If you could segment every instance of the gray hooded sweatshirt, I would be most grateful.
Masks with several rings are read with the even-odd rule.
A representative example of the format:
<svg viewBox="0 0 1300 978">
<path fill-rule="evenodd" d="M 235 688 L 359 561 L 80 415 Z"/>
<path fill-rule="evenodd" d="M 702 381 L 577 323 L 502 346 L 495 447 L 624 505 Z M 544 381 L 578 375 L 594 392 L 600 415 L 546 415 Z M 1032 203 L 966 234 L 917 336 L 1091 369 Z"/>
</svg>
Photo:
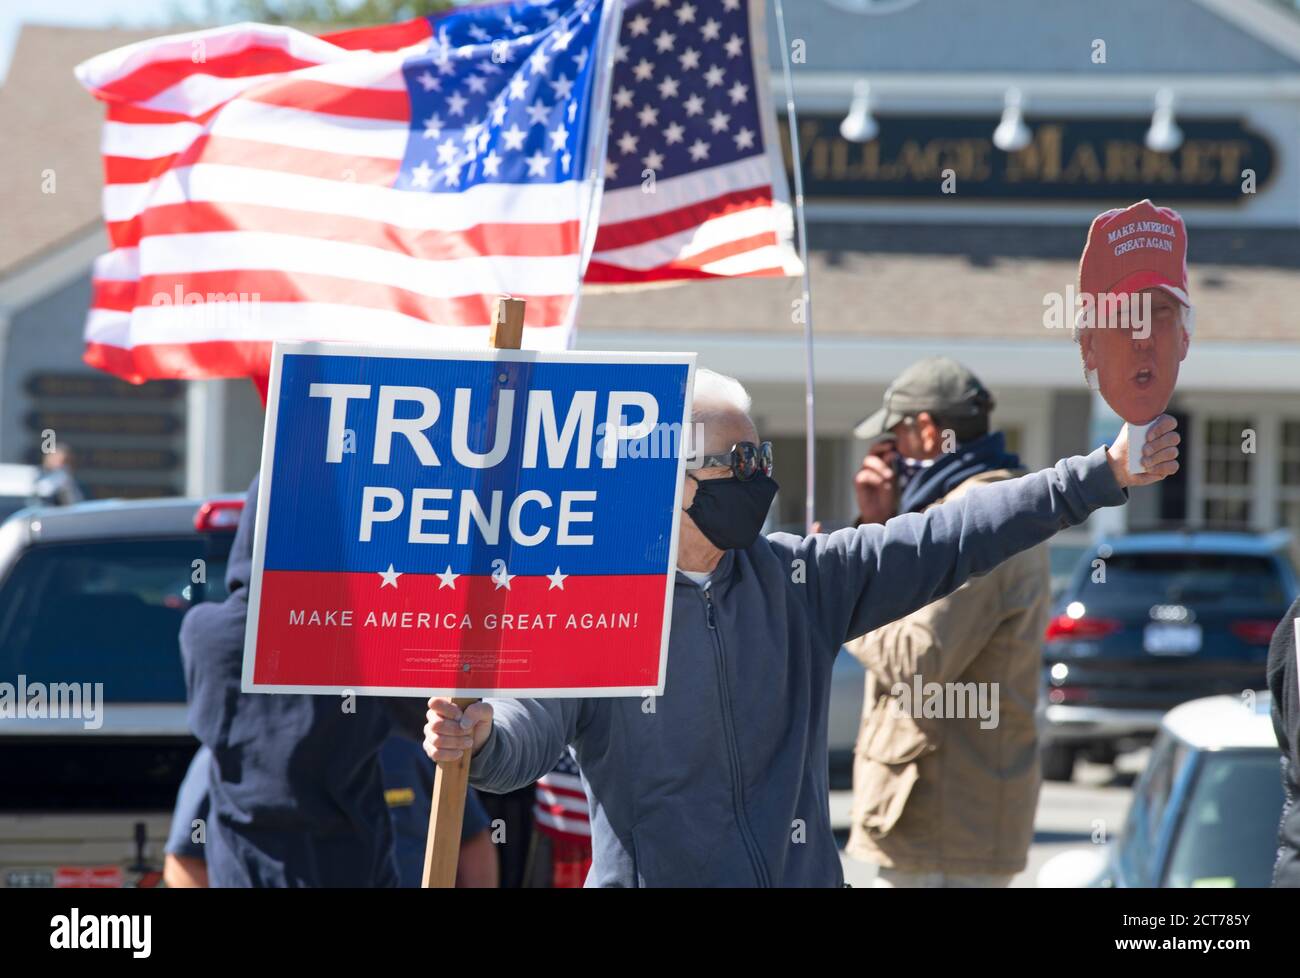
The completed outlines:
<svg viewBox="0 0 1300 978">
<path fill-rule="evenodd" d="M 1101 449 L 1034 474 L 975 489 L 953 502 L 876 524 L 803 538 L 781 532 L 759 539 L 745 550 L 727 552 L 703 588 L 678 573 L 674 594 L 665 692 L 658 698 L 493 700 L 494 730 L 471 762 L 471 783 L 489 792 L 512 791 L 548 773 L 568 744 L 577 754 L 590 807 L 594 851 L 588 886 L 841 886 L 843 877 L 829 816 L 827 730 L 832 664 L 842 644 L 945 596 L 975 575 L 1083 520 L 1098 507 L 1123 504 L 1127 499 Z"/>
</svg>

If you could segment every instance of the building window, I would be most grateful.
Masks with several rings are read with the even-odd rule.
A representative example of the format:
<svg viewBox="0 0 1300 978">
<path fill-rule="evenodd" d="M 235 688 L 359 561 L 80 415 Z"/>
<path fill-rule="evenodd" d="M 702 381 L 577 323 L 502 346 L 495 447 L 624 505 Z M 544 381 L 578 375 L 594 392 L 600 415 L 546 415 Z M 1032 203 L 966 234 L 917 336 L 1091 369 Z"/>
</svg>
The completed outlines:
<svg viewBox="0 0 1300 978">
<path fill-rule="evenodd" d="M 1280 445 L 1279 500 L 1278 522 L 1280 526 L 1289 529 L 1300 537 L 1300 419 L 1291 419 L 1282 421 Z"/>
<path fill-rule="evenodd" d="M 1250 418 L 1206 418 L 1204 425 L 1204 435 L 1201 454 L 1203 485 L 1202 520 L 1207 525 L 1241 529 L 1250 527 L 1251 520 L 1253 455 L 1243 451 L 1243 431 L 1254 426 Z"/>
</svg>

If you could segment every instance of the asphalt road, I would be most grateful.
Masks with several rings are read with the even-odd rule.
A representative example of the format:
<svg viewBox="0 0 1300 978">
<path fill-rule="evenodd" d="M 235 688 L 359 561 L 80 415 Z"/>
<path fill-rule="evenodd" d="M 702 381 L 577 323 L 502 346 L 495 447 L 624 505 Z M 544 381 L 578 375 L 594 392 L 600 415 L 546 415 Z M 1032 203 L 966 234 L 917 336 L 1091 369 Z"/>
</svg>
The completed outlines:
<svg viewBox="0 0 1300 978">
<path fill-rule="evenodd" d="M 1012 881 L 1015 887 L 1034 887 L 1038 871 L 1047 860 L 1061 852 L 1091 846 L 1093 836 L 1111 838 L 1120 831 L 1128 806 L 1133 783 L 1145 763 L 1147 752 L 1143 751 L 1120 757 L 1116 768 L 1081 763 L 1072 783 L 1044 782 L 1035 819 L 1035 837 L 1029 853 L 1027 867 Z M 832 822 L 842 846 L 847 837 L 851 791 L 837 790 L 831 793 Z M 876 867 L 842 855 L 846 881 L 855 887 L 871 886 Z"/>
</svg>

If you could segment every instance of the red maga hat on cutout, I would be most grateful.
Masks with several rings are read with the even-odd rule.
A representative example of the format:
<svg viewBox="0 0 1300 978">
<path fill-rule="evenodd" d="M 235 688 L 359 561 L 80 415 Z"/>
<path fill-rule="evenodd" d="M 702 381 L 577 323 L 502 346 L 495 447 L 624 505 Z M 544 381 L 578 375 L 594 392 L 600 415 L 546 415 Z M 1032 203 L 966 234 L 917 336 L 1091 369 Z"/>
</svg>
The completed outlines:
<svg viewBox="0 0 1300 978">
<path fill-rule="evenodd" d="M 1151 288 L 1162 288 L 1185 306 L 1190 306 L 1187 278 L 1187 231 L 1181 216 L 1173 209 L 1155 206 L 1148 198 L 1125 208 L 1106 211 L 1093 220 L 1079 266 L 1080 293 L 1094 295 L 1132 293 Z"/>
</svg>

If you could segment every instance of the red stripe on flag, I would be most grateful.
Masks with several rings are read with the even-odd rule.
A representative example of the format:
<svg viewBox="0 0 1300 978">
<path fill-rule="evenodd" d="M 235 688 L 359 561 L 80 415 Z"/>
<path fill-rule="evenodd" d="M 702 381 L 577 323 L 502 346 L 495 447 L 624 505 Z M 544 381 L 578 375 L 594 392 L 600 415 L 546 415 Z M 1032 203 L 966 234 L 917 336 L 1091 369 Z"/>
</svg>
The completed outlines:
<svg viewBox="0 0 1300 978">
<path fill-rule="evenodd" d="M 248 317 L 255 320 L 257 303 L 313 302 L 393 311 L 434 324 L 490 323 L 495 298 L 478 294 L 447 298 L 431 297 L 393 286 L 328 275 L 264 270 L 226 270 L 145 276 L 135 285 L 135 304 L 122 309 L 123 291 L 106 287 L 105 296 L 114 304 L 96 307 L 123 311 L 155 305 L 155 297 L 165 297 L 166 304 L 175 304 L 175 296 L 241 294 L 249 297 Z M 518 296 L 526 299 L 525 326 L 543 327 L 565 322 L 573 297 L 568 295 Z M 108 283 L 96 281 L 92 287 L 95 295 Z M 304 330 L 310 332 L 310 322 L 304 321 Z"/>
<path fill-rule="evenodd" d="M 552 224 L 480 224 L 462 231 L 452 231 L 406 228 L 358 217 L 304 211 L 254 204 L 191 202 L 149 208 L 139 218 L 107 226 L 115 248 L 134 247 L 144 238 L 181 234 L 245 231 L 275 233 L 325 240 L 341 241 L 430 260 L 449 260 L 483 256 L 562 257 L 578 253 L 580 228 L 577 221 Z"/>
<path fill-rule="evenodd" d="M 279 79 L 241 93 L 238 99 L 269 105 L 340 116 L 388 120 L 407 124 L 410 119 L 409 97 L 405 90 L 370 89 L 353 87 L 306 79 Z"/>
<path fill-rule="evenodd" d="M 709 220 L 757 207 L 770 206 L 773 200 L 770 185 L 739 190 L 680 208 L 641 218 L 615 223 L 601 223 L 595 240 L 595 251 L 600 252 L 632 246 L 668 236 L 703 225 Z"/>
<path fill-rule="evenodd" d="M 584 277 L 585 282 L 593 284 L 628 284 L 684 280 L 695 280 L 744 277 L 786 277 L 786 271 L 779 266 L 765 267 L 743 272 L 713 273 L 675 263 L 658 266 L 648 269 L 633 269 L 592 260 Z"/>
<path fill-rule="evenodd" d="M 206 163 L 246 167 L 252 169 L 294 173 L 301 176 L 370 185 L 392 186 L 400 169 L 400 160 L 303 149 L 287 145 L 207 133 L 199 136 L 183 152 L 150 159 L 105 156 L 105 184 L 138 184 L 154 179 L 170 169 Z"/>
<path fill-rule="evenodd" d="M 193 42 L 195 55 L 182 58 L 151 61 L 90 91 L 107 101 L 137 102 L 145 101 L 190 77 L 208 76 L 228 79 L 292 71 L 314 66 L 319 62 L 297 58 L 281 46 L 271 45 L 263 35 L 248 34 L 251 45 L 243 49 L 202 60 L 194 60 L 201 50 L 202 38 L 195 38 Z"/>
<path fill-rule="evenodd" d="M 173 378 L 188 379 L 269 375 L 272 343 L 268 341 L 210 341 L 206 342 L 138 345 L 129 349 L 88 341 L 82 357 L 85 363 L 136 384 L 155 379 Z"/>
<path fill-rule="evenodd" d="M 395 24 L 358 28 L 322 34 L 321 38 L 339 47 L 351 50 L 365 50 L 390 51 L 418 43 L 432 36 L 432 31 L 428 20 L 422 17 Z"/>
</svg>

